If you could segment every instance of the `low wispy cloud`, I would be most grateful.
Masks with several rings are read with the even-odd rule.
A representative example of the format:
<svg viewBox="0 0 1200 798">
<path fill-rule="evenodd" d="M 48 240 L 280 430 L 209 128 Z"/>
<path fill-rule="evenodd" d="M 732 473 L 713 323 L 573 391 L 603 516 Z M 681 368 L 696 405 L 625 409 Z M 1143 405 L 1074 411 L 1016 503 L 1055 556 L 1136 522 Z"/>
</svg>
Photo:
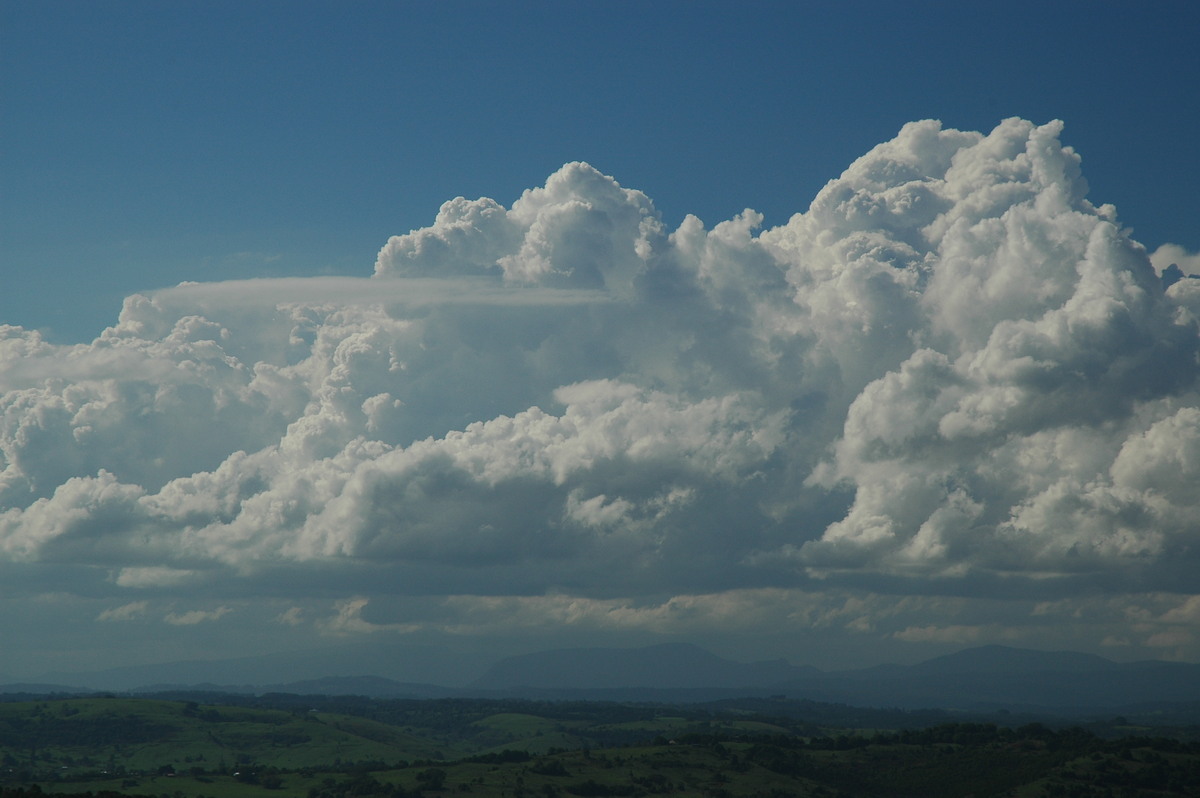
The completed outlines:
<svg viewBox="0 0 1200 798">
<path fill-rule="evenodd" d="M 232 612 L 231 607 L 222 606 L 214 610 L 209 611 L 199 610 L 193 610 L 181 613 L 171 612 L 164 616 L 164 621 L 169 624 L 177 626 L 190 626 L 206 622 L 215 621 Z"/>
<path fill-rule="evenodd" d="M 179 587 L 198 580 L 199 575 L 189 570 L 162 566 L 124 567 L 115 575 L 115 581 L 118 586 L 129 588 L 146 588 Z"/>
<path fill-rule="evenodd" d="M 556 288 L 507 282 L 486 276 L 445 278 L 399 277 L 385 281 L 362 277 L 335 276 L 244 279 L 209 283 L 185 282 L 173 287 L 147 292 L 147 296 L 168 307 L 189 307 L 196 309 L 241 307 L 257 308 L 298 305 L 303 306 L 377 306 L 418 307 L 432 305 L 502 306 L 515 307 L 542 305 L 581 305 L 608 301 L 610 297 L 601 289 Z"/>
<path fill-rule="evenodd" d="M 148 609 L 148 601 L 138 601 L 102 611 L 95 620 L 105 622 L 113 622 L 128 621 L 144 617 L 147 613 Z"/>
<path fill-rule="evenodd" d="M 290 626 L 298 626 L 304 624 L 304 610 L 300 607 L 293 606 L 281 613 L 276 618 L 276 622 Z"/>
</svg>

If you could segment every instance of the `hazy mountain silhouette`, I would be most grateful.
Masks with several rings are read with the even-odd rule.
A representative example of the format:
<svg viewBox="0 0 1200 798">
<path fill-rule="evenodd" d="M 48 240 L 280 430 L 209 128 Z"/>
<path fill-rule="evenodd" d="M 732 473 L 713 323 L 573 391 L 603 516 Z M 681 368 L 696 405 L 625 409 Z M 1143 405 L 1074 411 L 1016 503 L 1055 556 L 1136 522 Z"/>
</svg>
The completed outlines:
<svg viewBox="0 0 1200 798">
<path fill-rule="evenodd" d="M 1090 711 L 1134 707 L 1160 702 L 1175 704 L 1200 701 L 1200 664 L 1156 661 L 1117 663 L 1096 655 L 1066 651 L 1040 651 L 993 645 L 967 649 L 912 665 L 884 665 L 858 670 L 826 672 L 780 660 L 746 663 L 724 659 L 692 644 L 673 643 L 637 648 L 580 648 L 551 650 L 501 659 L 465 687 L 403 677 L 415 670 L 426 672 L 448 662 L 441 674 L 464 673 L 463 657 L 447 650 L 364 646 L 348 659 L 343 649 L 209 662 L 190 662 L 51 676 L 37 682 L 84 685 L 87 690 L 205 689 L 232 692 L 284 692 L 300 694 L 353 694 L 380 697 L 432 698 L 449 696 L 558 698 L 620 700 L 706 701 L 724 697 L 784 694 L 790 697 L 868 707 Z M 10 686 L 0 687 L 0 692 L 31 692 Z"/>
<path fill-rule="evenodd" d="M 560 649 L 507 658 L 494 665 L 469 687 L 492 690 L 528 687 L 543 689 L 603 689 L 641 687 L 676 689 L 762 687 L 821 673 L 814 668 L 793 666 L 783 660 L 743 663 L 726 660 L 694 645 L 683 643 L 669 643 L 634 649 L 594 648 Z"/>
<path fill-rule="evenodd" d="M 786 686 L 815 700 L 836 701 L 863 706 L 991 708 L 1068 709 L 1115 707 L 1162 701 L 1200 701 L 1200 664 L 1153 661 L 1117 663 L 1096 655 L 1066 651 L 1040 651 L 992 645 L 968 649 L 909 666 L 890 665 L 856 671 L 824 674 L 819 680 L 797 679 Z"/>
<path fill-rule="evenodd" d="M 86 672 L 59 672 L 40 675 L 35 681 L 82 685 L 93 690 L 135 691 L 150 685 L 238 685 L 238 691 L 254 690 L 257 686 L 281 684 L 334 677 L 376 676 L 399 682 L 426 683 L 460 686 L 477 677 L 483 666 L 474 659 L 445 647 L 373 642 L 360 644 L 219 660 L 195 660 L 122 667 Z"/>
<path fill-rule="evenodd" d="M 8 682 L 0 684 L 0 695 L 40 695 L 67 694 L 76 694 L 88 692 L 87 688 L 51 683 Z"/>
<path fill-rule="evenodd" d="M 455 697 L 465 692 L 461 689 L 421 683 L 401 682 L 377 676 L 358 676 L 354 677 L 329 677 L 259 687 L 258 693 L 272 692 L 305 695 L 361 695 L 379 698 L 411 698 L 415 699 Z"/>
<path fill-rule="evenodd" d="M 1094 672 L 1121 668 L 1119 664 L 1094 654 L 1069 651 L 1043 651 L 1015 648 L 999 645 L 988 645 L 963 650 L 928 660 L 913 667 L 924 673 L 935 674 L 976 673 L 975 674 L 1055 671 Z"/>
<path fill-rule="evenodd" d="M 682 689 L 711 688 L 743 688 L 860 706 L 1056 709 L 1108 708 L 1158 702 L 1200 701 L 1200 664 L 1151 661 L 1118 664 L 1097 655 L 1066 651 L 1048 652 L 992 645 L 969 649 L 909 666 L 886 665 L 855 671 L 825 672 L 784 662 L 735 663 L 693 646 L 676 644 L 634 649 L 565 649 L 509 658 L 496 664 L 470 687 L 532 694 L 537 691 L 633 688 Z"/>
</svg>

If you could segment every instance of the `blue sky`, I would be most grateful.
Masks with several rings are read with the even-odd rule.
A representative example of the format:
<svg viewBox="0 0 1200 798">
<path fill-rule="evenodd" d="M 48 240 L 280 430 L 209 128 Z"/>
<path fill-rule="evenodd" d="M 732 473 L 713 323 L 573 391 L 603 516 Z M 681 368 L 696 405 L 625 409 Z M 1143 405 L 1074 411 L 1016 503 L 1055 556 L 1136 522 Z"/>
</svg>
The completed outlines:
<svg viewBox="0 0 1200 798">
<path fill-rule="evenodd" d="M 72 670 L 374 644 L 453 654 L 461 664 L 563 645 L 693 642 L 735 659 L 775 658 L 832 668 L 919 659 L 983 643 L 1086 650 L 1114 658 L 1200 659 L 1200 281 L 1179 275 L 1200 275 L 1197 10 L 1194 3 L 613 3 L 7 2 L 0 9 L 0 641 L 0 682 Z M 438 668 L 380 675 L 434 681 Z"/>
<path fill-rule="evenodd" d="M 951 127 L 985 131 L 1005 117 L 1066 121 L 1064 141 L 1082 153 L 1093 201 L 1116 203 L 1124 223 L 1151 249 L 1167 241 L 1200 250 L 1197 86 L 1200 68 L 1195 42 L 1200 12 L 1188 2 L 957 3 L 463 2 L 71 2 L 10 0 L 3 5 L 0 237 L 2 321 L 45 330 L 57 341 L 87 340 L 112 322 L 126 294 L 192 280 L 295 274 L 366 274 L 386 237 L 429 224 L 441 202 L 459 195 L 511 201 L 565 162 L 582 159 L 649 195 L 673 224 L 692 212 L 711 226 L 751 206 L 772 226 L 783 223 L 856 157 L 912 120 L 935 117 Z"/>
</svg>

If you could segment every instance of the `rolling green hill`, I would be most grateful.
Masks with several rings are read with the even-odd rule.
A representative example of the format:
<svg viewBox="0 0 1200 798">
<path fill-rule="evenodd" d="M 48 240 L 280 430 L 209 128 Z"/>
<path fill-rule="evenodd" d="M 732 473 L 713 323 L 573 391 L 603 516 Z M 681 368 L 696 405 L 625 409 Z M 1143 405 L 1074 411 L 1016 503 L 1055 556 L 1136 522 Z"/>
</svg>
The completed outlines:
<svg viewBox="0 0 1200 798">
<path fill-rule="evenodd" d="M 431 741 L 386 724 L 359 717 L 310 711 L 298 712 L 231 706 L 203 706 L 196 703 L 126 698 L 91 698 L 0 704 L 0 759 L 8 768 L 24 767 L 39 775 L 51 767 L 70 772 L 132 772 L 158 768 L 166 764 L 196 764 L 207 769 L 250 762 L 283 769 L 364 760 L 391 761 L 441 757 L 447 753 Z"/>
<path fill-rule="evenodd" d="M 481 798 L 566 798 L 570 796 L 673 796 L 703 798 L 831 798 L 835 796 L 1152 796 L 1195 796 L 1200 779 L 1200 745 L 1193 730 L 1180 729 L 1175 737 L 1151 737 L 1122 717 L 1103 726 L 1107 739 L 1079 728 L 1055 729 L 1033 722 L 1013 728 L 989 723 L 955 722 L 922 727 L 910 715 L 877 713 L 874 721 L 899 720 L 888 728 L 837 728 L 827 722 L 839 708 L 802 702 L 724 703 L 720 708 L 603 703 L 457 700 L 403 701 L 278 695 L 228 697 L 233 703 L 118 697 L 58 698 L 0 703 L 0 798 L 64 795 L 139 795 L 160 798 L 267 798 L 284 795 L 307 798 L 477 796 Z M 763 710 L 773 707 L 792 712 L 773 716 Z M 842 708 L 848 719 L 861 710 Z M 806 709 L 826 718 L 802 717 Z"/>
</svg>

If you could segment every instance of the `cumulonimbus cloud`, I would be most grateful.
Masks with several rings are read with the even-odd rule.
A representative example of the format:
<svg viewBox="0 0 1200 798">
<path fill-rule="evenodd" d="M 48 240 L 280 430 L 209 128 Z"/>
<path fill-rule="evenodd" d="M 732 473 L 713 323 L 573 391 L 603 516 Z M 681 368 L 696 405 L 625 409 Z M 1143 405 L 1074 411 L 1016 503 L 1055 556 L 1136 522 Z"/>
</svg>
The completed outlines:
<svg viewBox="0 0 1200 798">
<path fill-rule="evenodd" d="M 371 277 L 190 285 L 129 298 L 117 323 L 92 342 L 58 347 L 21 328 L 0 328 L 0 556 L 14 563 L 88 565 L 98 581 L 129 590 L 167 589 L 323 564 L 355 595 L 365 573 L 380 590 L 449 595 L 581 595 L 594 601 L 653 594 L 687 595 L 878 579 L 899 590 L 954 593 L 976 580 L 998 595 L 1084 583 L 1099 589 L 1194 591 L 1200 537 L 1195 486 L 1200 483 L 1199 279 L 1165 285 L 1145 249 L 1122 232 L 1114 207 L 1090 203 L 1077 154 L 1059 142 L 1060 126 L 1012 119 L 985 135 L 917 121 L 855 162 L 785 225 L 764 231 L 753 210 L 709 228 L 693 216 L 669 232 L 650 199 L 583 163 L 569 164 L 507 208 L 493 200 L 452 199 L 431 226 L 387 241 Z M 173 622 L 218 619 L 182 614 Z"/>
</svg>

